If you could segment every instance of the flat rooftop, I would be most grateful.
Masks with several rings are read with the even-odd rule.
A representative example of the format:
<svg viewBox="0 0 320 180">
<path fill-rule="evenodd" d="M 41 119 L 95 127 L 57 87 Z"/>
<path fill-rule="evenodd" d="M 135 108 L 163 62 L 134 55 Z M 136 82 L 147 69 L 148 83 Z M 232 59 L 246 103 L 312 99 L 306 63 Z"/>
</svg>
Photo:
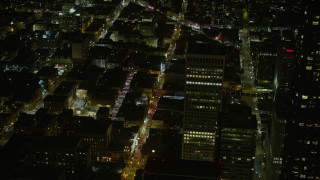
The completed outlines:
<svg viewBox="0 0 320 180">
<path fill-rule="evenodd" d="M 145 175 L 150 174 L 156 174 L 160 175 L 162 174 L 167 177 L 176 177 L 179 179 L 183 178 L 184 179 L 208 179 L 217 180 L 221 178 L 221 176 L 220 171 L 221 171 L 220 167 L 218 163 L 209 162 L 205 161 L 195 161 L 189 160 L 173 159 L 154 157 L 150 157 L 147 161 L 146 165 L 144 169 L 144 173 Z"/>
<path fill-rule="evenodd" d="M 227 50 L 226 46 L 221 43 L 217 42 L 207 42 L 193 41 L 189 41 L 188 43 L 187 50 L 187 54 L 195 54 L 212 55 L 226 55 L 226 50 Z"/>
</svg>

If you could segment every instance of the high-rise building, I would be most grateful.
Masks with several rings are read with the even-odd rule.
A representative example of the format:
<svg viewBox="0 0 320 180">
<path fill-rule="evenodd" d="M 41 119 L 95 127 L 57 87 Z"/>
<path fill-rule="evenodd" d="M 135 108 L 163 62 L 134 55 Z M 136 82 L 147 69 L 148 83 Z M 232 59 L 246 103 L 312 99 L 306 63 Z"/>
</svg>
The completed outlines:
<svg viewBox="0 0 320 180">
<path fill-rule="evenodd" d="M 275 74 L 273 82 L 274 89 L 278 91 L 288 92 L 291 85 L 292 79 L 293 67 L 295 56 L 295 47 L 293 46 L 293 42 L 282 42 L 278 49 L 278 51 L 275 66 Z"/>
<path fill-rule="evenodd" d="M 283 159 L 282 155 L 283 155 L 284 144 L 283 144 L 285 136 L 285 129 L 287 118 L 289 111 L 288 107 L 290 104 L 289 100 L 288 91 L 284 88 L 281 87 L 281 83 L 279 83 L 280 85 L 278 88 L 275 99 L 274 113 L 274 117 L 272 118 L 270 132 L 269 141 L 266 146 L 267 146 L 266 159 L 268 178 L 266 179 L 271 180 L 275 180 L 279 179 L 281 172 L 281 168 L 283 163 Z M 282 86 L 286 88 L 286 85 Z"/>
<path fill-rule="evenodd" d="M 232 108 L 230 104 L 228 112 L 221 113 L 218 123 L 217 138 L 217 142 L 218 146 L 217 151 L 218 156 L 221 163 L 221 174 L 223 179 L 227 179 L 248 180 L 253 179 L 256 148 L 257 123 L 256 116 L 251 114 L 251 108 L 247 106 L 236 105 Z M 238 109 L 241 111 L 238 112 L 232 109 Z M 250 113 L 243 113 L 248 112 Z"/>
<path fill-rule="evenodd" d="M 189 160 L 214 161 L 215 138 L 218 113 L 221 109 L 222 89 L 222 85 L 224 73 L 225 55 L 225 46 L 202 43 L 189 43 L 187 51 L 186 66 L 185 102 L 184 109 L 183 135 L 182 152 L 182 158 Z"/>
<path fill-rule="evenodd" d="M 320 134 L 320 53 L 320 10 L 319 12 L 320 1 L 316 0 L 303 0 L 301 3 L 301 14 L 302 20 L 297 39 L 297 47 L 296 68 L 294 74 L 294 79 L 291 91 L 292 91 L 291 103 L 292 103 L 286 126 L 286 135 L 284 143 L 283 164 L 281 175 L 281 179 L 288 179 L 292 180 L 297 179 L 320 179 L 320 154 L 320 144 L 319 140 Z"/>
</svg>

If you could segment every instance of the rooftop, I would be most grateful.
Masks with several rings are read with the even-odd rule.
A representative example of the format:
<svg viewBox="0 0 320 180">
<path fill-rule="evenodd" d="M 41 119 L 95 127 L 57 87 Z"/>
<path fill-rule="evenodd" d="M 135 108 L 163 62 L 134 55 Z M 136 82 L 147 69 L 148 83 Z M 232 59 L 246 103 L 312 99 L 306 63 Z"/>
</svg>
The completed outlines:
<svg viewBox="0 0 320 180">
<path fill-rule="evenodd" d="M 213 55 L 225 55 L 226 53 L 226 49 L 228 49 L 222 44 L 216 41 L 208 42 L 192 41 L 188 41 L 187 55 L 188 54 L 196 54 Z"/>
<path fill-rule="evenodd" d="M 55 95 L 68 95 L 73 88 L 75 88 L 75 84 L 76 83 L 72 82 L 63 81 L 55 90 L 53 93 Z"/>
<path fill-rule="evenodd" d="M 229 113 L 221 113 L 220 116 L 218 123 L 218 126 L 222 128 L 227 128 L 246 129 L 250 129 L 255 130 L 257 129 L 257 125 L 256 116 L 254 115 L 249 115 L 249 116 L 242 114 L 227 112 Z"/>
<path fill-rule="evenodd" d="M 36 141 L 30 144 L 31 147 L 38 147 L 52 150 L 53 148 L 57 148 L 70 149 L 74 150 L 78 147 L 80 142 L 80 138 L 69 136 L 45 136 L 44 138 L 38 141 Z"/>
<path fill-rule="evenodd" d="M 52 67 L 53 66 L 47 66 L 42 68 L 37 72 L 38 77 L 39 76 L 44 77 L 50 77 L 58 74 L 58 73 L 57 69 Z"/>
<path fill-rule="evenodd" d="M 111 125 L 111 121 L 110 119 L 104 120 L 95 120 L 94 118 L 90 117 L 75 116 L 72 120 L 77 121 L 77 127 L 76 132 L 79 133 L 98 134 L 106 134 L 110 125 Z"/>
<path fill-rule="evenodd" d="M 18 179 L 23 180 L 21 179 L 28 180 L 40 180 L 44 179 L 49 180 L 54 180 L 61 179 L 64 174 L 64 169 L 61 167 L 42 166 L 27 166 L 29 167 L 24 167 L 12 173 L 11 179 Z"/>
<path fill-rule="evenodd" d="M 182 177 L 185 179 L 195 179 L 193 178 L 202 179 L 209 179 L 216 180 L 220 179 L 221 175 L 220 174 L 220 168 L 219 164 L 210 162 L 202 161 L 183 160 L 177 159 L 173 159 L 154 157 L 150 157 L 147 161 L 146 165 L 144 169 L 144 174 L 160 174 L 167 175 L 167 177 Z"/>
</svg>

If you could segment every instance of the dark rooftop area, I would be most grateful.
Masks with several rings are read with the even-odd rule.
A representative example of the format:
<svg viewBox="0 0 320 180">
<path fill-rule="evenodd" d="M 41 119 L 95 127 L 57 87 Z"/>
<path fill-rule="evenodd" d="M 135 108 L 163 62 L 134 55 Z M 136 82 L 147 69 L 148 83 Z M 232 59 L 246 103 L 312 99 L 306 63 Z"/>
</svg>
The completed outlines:
<svg viewBox="0 0 320 180">
<path fill-rule="evenodd" d="M 55 90 L 53 93 L 55 95 L 60 95 L 64 96 L 68 95 L 73 88 L 75 88 L 76 83 L 72 82 L 63 81 Z"/>
<path fill-rule="evenodd" d="M 218 42 L 212 41 L 214 42 L 205 42 L 189 41 L 188 43 L 187 54 L 198 54 L 215 55 L 226 55 L 226 49 L 225 45 L 222 44 Z"/>
<path fill-rule="evenodd" d="M 216 180 L 220 179 L 220 172 L 221 170 L 219 164 L 210 162 L 202 161 L 183 160 L 177 159 L 173 159 L 157 157 L 149 157 L 147 161 L 146 165 L 144 169 L 144 174 L 158 174 L 169 175 L 167 176 L 173 175 L 170 177 L 184 177 L 181 179 L 192 179 L 196 177 L 199 179 L 203 178 L 204 179 L 211 179 Z"/>
<path fill-rule="evenodd" d="M 257 128 L 257 123 L 256 116 L 254 115 L 249 115 L 249 116 L 242 114 L 234 113 L 230 113 L 230 112 L 228 113 L 220 113 L 219 121 L 218 122 L 218 126 L 221 128 L 234 128 L 245 129 L 249 129 L 256 130 Z"/>
<path fill-rule="evenodd" d="M 48 66 L 41 68 L 37 73 L 38 76 L 43 77 L 50 77 L 54 75 L 57 75 L 58 72 L 56 68 L 54 68 L 51 66 Z"/>
<path fill-rule="evenodd" d="M 17 170 L 13 173 L 12 174 L 11 179 L 18 180 L 42 180 L 44 179 L 49 180 L 55 180 L 60 179 L 63 177 L 64 173 L 65 170 L 61 167 L 43 166 L 27 166 L 25 167 L 21 167 L 23 168 Z"/>
<path fill-rule="evenodd" d="M 78 147 L 80 142 L 80 138 L 75 137 L 71 136 L 45 136 L 44 138 L 36 142 L 30 144 L 32 148 L 33 147 L 37 147 L 49 149 L 59 148 L 68 149 L 74 149 L 74 150 Z"/>
<path fill-rule="evenodd" d="M 106 134 L 109 126 L 111 125 L 111 121 L 110 119 L 104 120 L 95 120 L 95 119 L 91 117 L 87 117 L 76 116 L 72 119 L 76 122 L 76 131 L 77 133 L 81 133 L 100 134 Z"/>
</svg>

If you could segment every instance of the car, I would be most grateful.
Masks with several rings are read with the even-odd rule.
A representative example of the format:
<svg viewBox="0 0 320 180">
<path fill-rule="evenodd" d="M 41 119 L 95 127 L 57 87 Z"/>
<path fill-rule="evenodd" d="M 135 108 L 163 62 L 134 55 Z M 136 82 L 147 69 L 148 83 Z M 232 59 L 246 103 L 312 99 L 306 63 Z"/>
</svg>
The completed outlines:
<svg viewBox="0 0 320 180">
<path fill-rule="evenodd" d="M 154 104 L 153 104 L 149 107 L 153 110 L 156 109 L 156 105 Z"/>
</svg>

